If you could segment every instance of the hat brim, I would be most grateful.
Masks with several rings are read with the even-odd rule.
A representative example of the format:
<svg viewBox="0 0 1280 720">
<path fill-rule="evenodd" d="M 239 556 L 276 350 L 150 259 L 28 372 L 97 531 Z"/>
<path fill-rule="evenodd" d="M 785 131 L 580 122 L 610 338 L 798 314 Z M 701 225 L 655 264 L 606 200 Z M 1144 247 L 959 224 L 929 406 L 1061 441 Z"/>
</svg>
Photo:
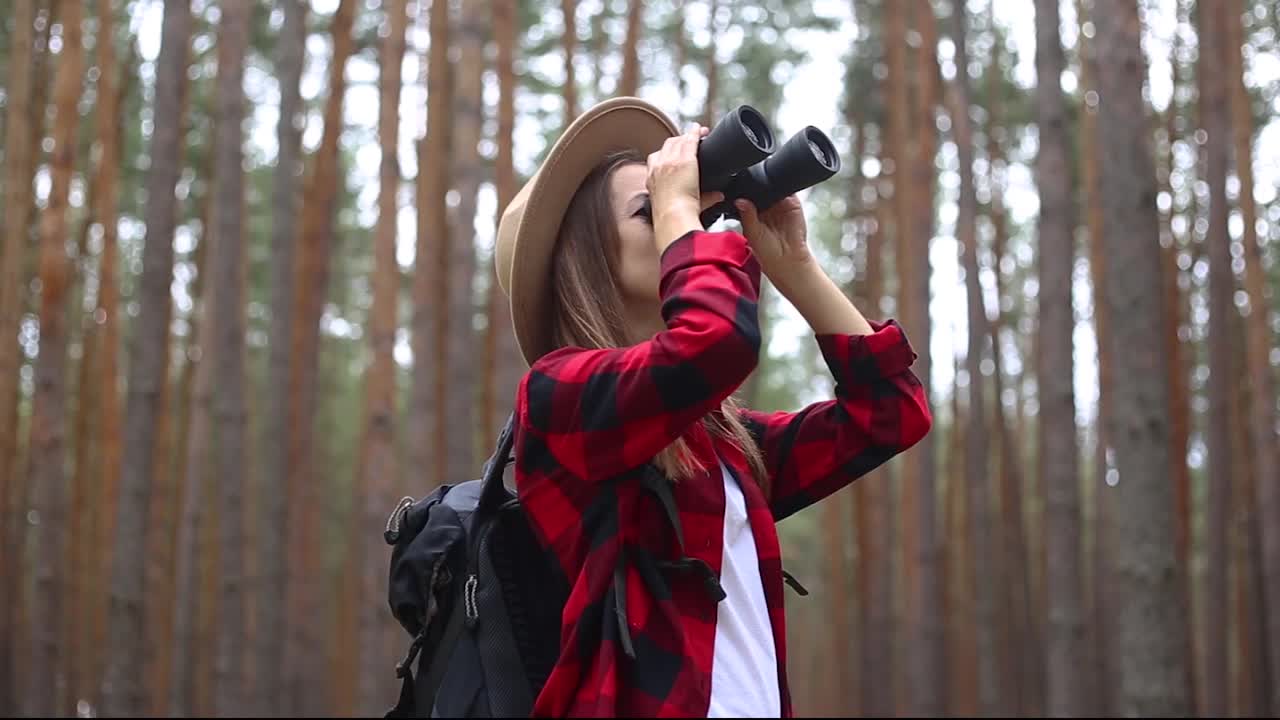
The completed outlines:
<svg viewBox="0 0 1280 720">
<path fill-rule="evenodd" d="M 575 119 L 550 149 L 540 168 L 504 209 L 496 237 L 495 254 L 498 281 L 509 299 L 511 316 L 517 342 L 526 363 L 532 366 L 537 359 L 551 350 L 551 320 L 550 313 L 551 261 L 563 218 L 571 201 L 585 177 L 610 153 L 631 149 L 647 154 L 659 150 L 667 139 L 680 133 L 664 113 L 648 102 L 632 97 L 617 97 L 598 103 Z"/>
</svg>

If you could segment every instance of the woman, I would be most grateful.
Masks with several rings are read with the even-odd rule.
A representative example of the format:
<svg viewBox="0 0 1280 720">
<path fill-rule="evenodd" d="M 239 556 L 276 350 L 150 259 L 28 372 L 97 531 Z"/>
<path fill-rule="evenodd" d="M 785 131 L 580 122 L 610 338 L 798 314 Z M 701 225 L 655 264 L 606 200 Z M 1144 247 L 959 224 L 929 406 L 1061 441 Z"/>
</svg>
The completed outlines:
<svg viewBox="0 0 1280 720">
<path fill-rule="evenodd" d="M 509 297 L 517 341 L 530 368 L 519 384 L 515 405 L 515 486 L 536 535 L 567 576 L 571 589 L 563 617 L 560 657 L 535 703 L 535 716 L 792 716 L 786 673 L 783 581 L 776 522 L 828 496 L 917 442 L 932 425 L 927 400 L 911 370 L 915 355 L 898 324 L 866 321 L 807 251 L 804 212 L 794 195 L 761 213 L 748 203 L 739 204 L 742 232 L 703 230 L 698 212 L 723 198 L 699 190 L 696 151 L 705 127 L 681 134 L 659 110 L 635 98 L 616 98 L 595 106 L 572 123 L 504 213 L 496 242 L 499 281 Z M 740 408 L 731 397 L 756 366 L 761 342 L 756 309 L 762 272 L 807 321 L 837 384 L 834 398 L 791 413 L 764 413 Z"/>
</svg>

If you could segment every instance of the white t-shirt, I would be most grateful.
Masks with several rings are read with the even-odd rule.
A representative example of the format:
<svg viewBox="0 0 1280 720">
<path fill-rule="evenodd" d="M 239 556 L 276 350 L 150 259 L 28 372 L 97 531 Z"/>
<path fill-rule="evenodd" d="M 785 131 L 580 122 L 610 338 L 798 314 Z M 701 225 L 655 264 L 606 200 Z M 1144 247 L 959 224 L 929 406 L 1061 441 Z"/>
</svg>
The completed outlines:
<svg viewBox="0 0 1280 720">
<path fill-rule="evenodd" d="M 721 471 L 725 485 L 726 501 L 723 561 L 720 582 L 727 596 L 718 606 L 710 703 L 707 717 L 781 717 L 781 702 L 777 671 L 776 650 L 761 578 L 756 547 L 747 515 L 744 496 L 733 474 L 721 463 Z"/>
</svg>

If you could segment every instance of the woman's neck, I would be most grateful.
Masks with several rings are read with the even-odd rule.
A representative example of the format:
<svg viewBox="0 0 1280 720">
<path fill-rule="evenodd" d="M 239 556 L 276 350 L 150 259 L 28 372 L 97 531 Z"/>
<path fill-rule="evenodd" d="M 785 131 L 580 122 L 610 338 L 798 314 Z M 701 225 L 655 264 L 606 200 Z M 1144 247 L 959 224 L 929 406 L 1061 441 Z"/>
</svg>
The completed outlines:
<svg viewBox="0 0 1280 720">
<path fill-rule="evenodd" d="M 661 314 L 660 304 L 628 304 L 626 322 L 633 342 L 642 342 L 667 329 Z"/>
</svg>

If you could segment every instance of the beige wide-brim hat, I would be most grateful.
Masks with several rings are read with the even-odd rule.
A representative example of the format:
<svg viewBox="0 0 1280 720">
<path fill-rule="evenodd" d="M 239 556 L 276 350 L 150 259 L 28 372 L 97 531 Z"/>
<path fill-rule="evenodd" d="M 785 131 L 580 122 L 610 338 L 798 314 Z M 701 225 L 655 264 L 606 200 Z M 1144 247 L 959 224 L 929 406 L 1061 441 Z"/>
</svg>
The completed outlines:
<svg viewBox="0 0 1280 720">
<path fill-rule="evenodd" d="M 595 105 L 576 118 L 553 145 L 539 169 L 514 197 L 502 214 L 496 233 L 495 258 L 499 285 L 508 298 L 516 339 L 527 364 L 531 365 L 541 356 L 552 350 L 550 302 L 552 283 L 551 261 L 563 218 L 572 199 L 585 177 L 610 153 L 632 148 L 647 155 L 660 149 L 667 139 L 680 133 L 677 127 L 664 113 L 650 103 L 634 97 L 615 97 Z"/>
</svg>

